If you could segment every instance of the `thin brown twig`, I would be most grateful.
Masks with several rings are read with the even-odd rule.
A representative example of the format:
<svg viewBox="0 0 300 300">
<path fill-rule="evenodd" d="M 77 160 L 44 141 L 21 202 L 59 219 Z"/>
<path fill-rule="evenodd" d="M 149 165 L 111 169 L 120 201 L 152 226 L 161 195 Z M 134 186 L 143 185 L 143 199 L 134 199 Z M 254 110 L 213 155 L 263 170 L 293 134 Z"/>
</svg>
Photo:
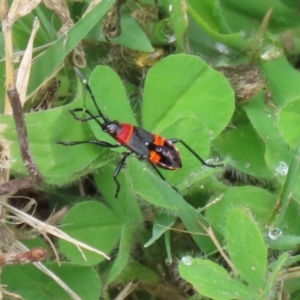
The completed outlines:
<svg viewBox="0 0 300 300">
<path fill-rule="evenodd" d="M 37 183 L 30 177 L 25 177 L 27 178 L 22 178 L 14 179 L 0 185 L 0 195 L 5 195 L 12 194 L 16 192 L 21 189 L 28 188 L 33 186 Z"/>
<path fill-rule="evenodd" d="M 114 299 L 115 300 L 121 300 L 126 299 L 126 297 L 132 293 L 135 290 L 139 283 L 139 281 L 135 279 L 133 279 L 133 280 L 126 284 L 124 288 L 121 291 Z"/>
<path fill-rule="evenodd" d="M 7 92 L 11 105 L 15 122 L 18 138 L 21 155 L 25 166 L 30 176 L 25 178 L 17 179 L 10 181 L 5 183 L 0 186 L 0 195 L 4 195 L 6 194 L 13 193 L 21 189 L 31 187 L 41 182 L 42 180 L 42 175 L 39 170 L 32 157 L 29 149 L 29 145 L 26 125 L 23 112 L 18 93 L 15 86 L 10 86 Z"/>
<path fill-rule="evenodd" d="M 21 155 L 28 172 L 33 179 L 38 182 L 43 178 L 31 155 L 29 149 L 29 145 L 26 125 L 22 108 L 19 96 L 15 86 L 10 86 L 7 92 L 11 105 L 16 126 L 18 137 L 20 147 Z"/>
<path fill-rule="evenodd" d="M 221 255 L 227 263 L 232 270 L 233 272 L 237 274 L 237 272 L 233 264 L 230 259 L 226 254 L 219 242 L 214 233 L 212 227 L 209 226 L 208 228 L 203 224 L 202 224 L 200 220 L 197 220 L 197 221 L 201 227 L 205 230 L 212 241 L 220 253 Z"/>
</svg>

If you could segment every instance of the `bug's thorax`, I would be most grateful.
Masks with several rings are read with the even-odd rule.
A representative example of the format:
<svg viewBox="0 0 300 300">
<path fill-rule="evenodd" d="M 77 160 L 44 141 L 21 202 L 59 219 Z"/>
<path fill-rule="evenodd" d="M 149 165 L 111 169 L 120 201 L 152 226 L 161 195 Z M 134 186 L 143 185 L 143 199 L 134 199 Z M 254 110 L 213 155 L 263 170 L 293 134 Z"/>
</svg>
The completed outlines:
<svg viewBox="0 0 300 300">
<path fill-rule="evenodd" d="M 127 147 L 128 142 L 131 140 L 133 132 L 135 127 L 133 125 L 125 123 L 120 123 L 116 120 L 112 121 L 108 121 L 103 124 L 102 129 L 115 139 L 118 143 L 126 147 Z"/>
</svg>

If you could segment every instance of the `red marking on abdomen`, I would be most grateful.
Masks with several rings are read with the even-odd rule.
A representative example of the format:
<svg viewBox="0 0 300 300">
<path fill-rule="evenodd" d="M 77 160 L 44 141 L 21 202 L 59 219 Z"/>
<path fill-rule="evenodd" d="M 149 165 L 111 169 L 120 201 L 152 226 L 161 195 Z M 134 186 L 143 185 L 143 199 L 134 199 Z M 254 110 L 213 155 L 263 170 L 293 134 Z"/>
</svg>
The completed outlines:
<svg viewBox="0 0 300 300">
<path fill-rule="evenodd" d="M 152 135 L 154 139 L 153 144 L 157 145 L 158 146 L 164 146 L 166 139 L 158 135 L 154 134 L 152 134 Z"/>
<path fill-rule="evenodd" d="M 122 123 L 124 124 L 120 124 L 121 128 L 121 129 L 118 133 L 115 138 L 117 142 L 118 142 L 123 145 L 127 145 L 132 136 L 134 128 L 134 126 L 130 124 Z"/>
<path fill-rule="evenodd" d="M 161 156 L 155 151 L 150 151 L 150 154 L 149 159 L 152 163 L 156 164 L 160 164 L 159 163 L 161 159 Z"/>
</svg>

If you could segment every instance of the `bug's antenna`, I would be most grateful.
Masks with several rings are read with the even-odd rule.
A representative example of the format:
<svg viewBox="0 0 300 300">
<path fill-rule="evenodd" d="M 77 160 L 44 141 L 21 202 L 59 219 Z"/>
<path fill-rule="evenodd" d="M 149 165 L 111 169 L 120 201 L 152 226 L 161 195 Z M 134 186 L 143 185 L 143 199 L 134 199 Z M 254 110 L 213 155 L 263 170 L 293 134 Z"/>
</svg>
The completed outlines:
<svg viewBox="0 0 300 300">
<path fill-rule="evenodd" d="M 104 122 L 108 122 L 110 121 L 107 116 L 104 115 L 100 109 L 97 103 L 94 95 L 90 86 L 89 85 L 87 80 L 86 79 L 77 67 L 74 67 L 74 70 L 77 75 L 85 86 L 89 93 L 96 108 L 99 115 L 104 121 Z"/>
</svg>

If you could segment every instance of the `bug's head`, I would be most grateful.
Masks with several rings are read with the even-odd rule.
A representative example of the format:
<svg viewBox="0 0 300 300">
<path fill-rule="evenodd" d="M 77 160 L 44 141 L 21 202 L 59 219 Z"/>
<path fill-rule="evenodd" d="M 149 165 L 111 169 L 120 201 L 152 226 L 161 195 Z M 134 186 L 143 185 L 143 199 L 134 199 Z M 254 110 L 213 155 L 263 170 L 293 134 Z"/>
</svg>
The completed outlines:
<svg viewBox="0 0 300 300">
<path fill-rule="evenodd" d="M 104 124 L 103 129 L 104 131 L 113 136 L 115 136 L 119 131 L 121 127 L 120 126 L 119 122 L 115 120 L 116 121 L 110 121 Z"/>
</svg>

